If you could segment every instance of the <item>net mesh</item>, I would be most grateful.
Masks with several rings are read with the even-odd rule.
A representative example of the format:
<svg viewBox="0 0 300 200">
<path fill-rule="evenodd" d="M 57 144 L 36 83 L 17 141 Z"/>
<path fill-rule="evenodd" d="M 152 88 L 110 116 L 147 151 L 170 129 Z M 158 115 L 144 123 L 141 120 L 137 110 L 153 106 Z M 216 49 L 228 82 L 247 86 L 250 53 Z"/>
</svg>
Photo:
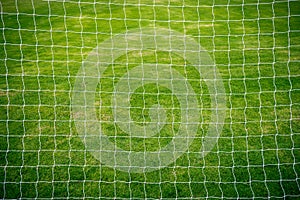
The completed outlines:
<svg viewBox="0 0 300 200">
<path fill-rule="evenodd" d="M 300 198 L 300 100 L 300 2 L 296 0 L 226 0 L 201 1 L 187 0 L 162 1 L 138 0 L 44 0 L 18 0 L 10 1 L 0 0 L 0 156 L 0 199 L 60 199 L 64 198 L 81 199 L 167 199 L 239 199 Z"/>
</svg>

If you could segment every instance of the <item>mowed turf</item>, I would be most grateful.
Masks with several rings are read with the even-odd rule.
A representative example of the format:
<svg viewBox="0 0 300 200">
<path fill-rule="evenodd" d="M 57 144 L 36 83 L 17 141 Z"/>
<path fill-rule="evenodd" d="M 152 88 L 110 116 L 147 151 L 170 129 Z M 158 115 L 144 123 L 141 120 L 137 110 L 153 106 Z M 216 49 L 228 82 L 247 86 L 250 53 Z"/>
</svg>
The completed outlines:
<svg viewBox="0 0 300 200">
<path fill-rule="evenodd" d="M 67 198 L 156 198 L 193 198 L 198 199 L 217 198 L 300 198 L 300 49 L 300 1 L 275 1 L 267 0 L 259 1 L 251 0 L 243 2 L 238 0 L 223 1 L 219 0 L 197 2 L 193 0 L 160 1 L 132 0 L 97 1 L 91 0 L 57 2 L 51 1 L 24 0 L 20 1 L 1 0 L 0 73 L 0 198 L 8 199 L 23 198 Z M 171 91 L 166 88 L 149 84 L 137 89 L 130 99 L 132 119 L 140 126 L 150 122 L 149 108 L 158 102 L 165 107 L 168 122 L 174 126 L 166 125 L 162 130 L 161 137 L 145 139 L 130 138 L 128 133 L 123 132 L 114 124 L 111 103 L 114 86 L 126 72 L 142 62 L 169 64 L 188 80 L 196 93 L 201 113 L 197 136 L 187 152 L 166 168 L 148 173 L 130 173 L 117 170 L 106 166 L 93 157 L 86 149 L 83 142 L 79 137 L 72 116 L 72 91 L 78 71 L 89 53 L 99 44 L 114 35 L 142 27 L 155 27 L 171 29 L 191 37 L 208 51 L 222 76 L 227 98 L 227 109 L 224 127 L 217 143 L 211 152 L 205 157 L 199 160 L 198 155 L 210 121 L 211 107 L 210 97 L 204 81 L 180 56 L 168 52 L 130 51 L 116 60 L 114 65 L 110 65 L 99 83 L 95 104 L 99 121 L 103 121 L 103 130 L 107 136 L 116 136 L 113 142 L 126 151 L 155 151 L 170 141 L 180 122 L 180 105 Z"/>
</svg>

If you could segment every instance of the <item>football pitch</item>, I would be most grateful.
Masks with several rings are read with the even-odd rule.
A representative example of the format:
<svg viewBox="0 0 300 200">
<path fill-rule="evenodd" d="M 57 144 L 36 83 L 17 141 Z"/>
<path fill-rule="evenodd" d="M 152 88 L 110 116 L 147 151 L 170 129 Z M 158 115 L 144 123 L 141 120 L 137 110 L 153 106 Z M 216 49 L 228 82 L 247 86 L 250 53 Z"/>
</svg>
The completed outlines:
<svg viewBox="0 0 300 200">
<path fill-rule="evenodd" d="M 9 199 L 210 199 L 300 199 L 300 1 L 296 0 L 202 0 L 106 0 L 0 0 L 0 199 Z"/>
</svg>

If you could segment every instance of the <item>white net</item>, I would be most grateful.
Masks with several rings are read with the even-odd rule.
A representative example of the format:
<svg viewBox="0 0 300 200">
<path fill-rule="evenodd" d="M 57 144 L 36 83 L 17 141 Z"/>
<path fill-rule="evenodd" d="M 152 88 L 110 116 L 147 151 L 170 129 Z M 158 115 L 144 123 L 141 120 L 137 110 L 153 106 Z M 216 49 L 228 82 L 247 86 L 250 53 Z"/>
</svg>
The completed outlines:
<svg viewBox="0 0 300 200">
<path fill-rule="evenodd" d="M 0 0 L 1 25 L 0 52 L 0 198 L 5 199 L 83 199 L 215 199 L 269 199 L 300 199 L 300 100 L 300 1 L 243 0 L 211 1 L 177 0 L 173 1 L 127 0 L 78 0 L 21 0 L 10 1 Z"/>
</svg>

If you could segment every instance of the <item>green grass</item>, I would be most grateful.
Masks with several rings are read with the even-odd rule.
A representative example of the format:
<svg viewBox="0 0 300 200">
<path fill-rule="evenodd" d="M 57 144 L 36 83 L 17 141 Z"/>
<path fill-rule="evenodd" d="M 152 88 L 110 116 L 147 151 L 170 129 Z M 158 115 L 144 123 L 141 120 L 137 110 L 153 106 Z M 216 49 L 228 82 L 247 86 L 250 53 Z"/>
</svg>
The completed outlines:
<svg viewBox="0 0 300 200">
<path fill-rule="evenodd" d="M 227 2 L 219 0 L 212 1 L 206 0 L 198 4 L 192 0 L 170 2 L 168 7 L 167 1 L 142 1 L 134 0 L 123 1 L 113 0 L 110 4 L 106 1 L 83 0 L 80 4 L 72 2 L 16 1 L 1 0 L 0 75 L 0 198 L 6 199 L 25 198 L 80 198 L 84 197 L 121 198 L 213 198 L 292 197 L 299 198 L 300 194 L 300 122 L 300 28 L 300 1 L 276 1 L 273 5 L 271 0 L 258 1 L 250 0 L 242 7 L 242 1 L 232 0 L 227 8 Z M 160 170 L 147 173 L 128 173 L 107 167 L 92 156 L 86 149 L 77 132 L 72 116 L 71 103 L 72 91 L 78 71 L 89 53 L 99 44 L 114 35 L 131 29 L 152 27 L 169 28 L 191 36 L 206 49 L 214 60 L 223 79 L 227 98 L 227 110 L 224 128 L 216 146 L 205 158 L 199 160 L 197 154 L 202 144 L 201 137 L 206 133 L 210 119 L 210 99 L 204 81 L 197 81 L 201 76 L 192 70 L 183 69 L 184 59 L 172 53 L 172 61 L 174 68 L 187 78 L 197 94 L 199 105 L 202 110 L 197 137 L 187 152 L 167 167 Z M 150 121 L 149 108 L 158 101 L 166 108 L 167 121 L 180 122 L 180 114 L 178 101 L 167 88 L 150 85 L 136 89 L 130 100 L 132 117 L 137 124 L 144 124 Z M 99 120 L 107 121 L 103 125 L 106 135 L 128 136 L 114 125 L 111 104 L 111 94 L 114 85 L 126 71 L 125 66 L 120 64 L 108 67 L 98 89 L 95 105 L 101 106 L 97 112 Z M 126 150 L 139 151 L 159 149 L 158 138 L 145 140 L 117 137 L 115 143 Z M 117 59 L 118 63 L 141 63 L 140 55 L 133 51 Z M 146 50 L 143 54 L 143 62 L 156 62 L 154 53 Z M 161 136 L 170 136 L 179 128 L 166 126 L 162 129 Z M 158 52 L 159 63 L 170 63 L 169 54 L 165 52 Z M 160 145 L 168 143 L 170 139 L 160 138 Z M 129 69 L 136 65 L 128 65 Z"/>
</svg>

